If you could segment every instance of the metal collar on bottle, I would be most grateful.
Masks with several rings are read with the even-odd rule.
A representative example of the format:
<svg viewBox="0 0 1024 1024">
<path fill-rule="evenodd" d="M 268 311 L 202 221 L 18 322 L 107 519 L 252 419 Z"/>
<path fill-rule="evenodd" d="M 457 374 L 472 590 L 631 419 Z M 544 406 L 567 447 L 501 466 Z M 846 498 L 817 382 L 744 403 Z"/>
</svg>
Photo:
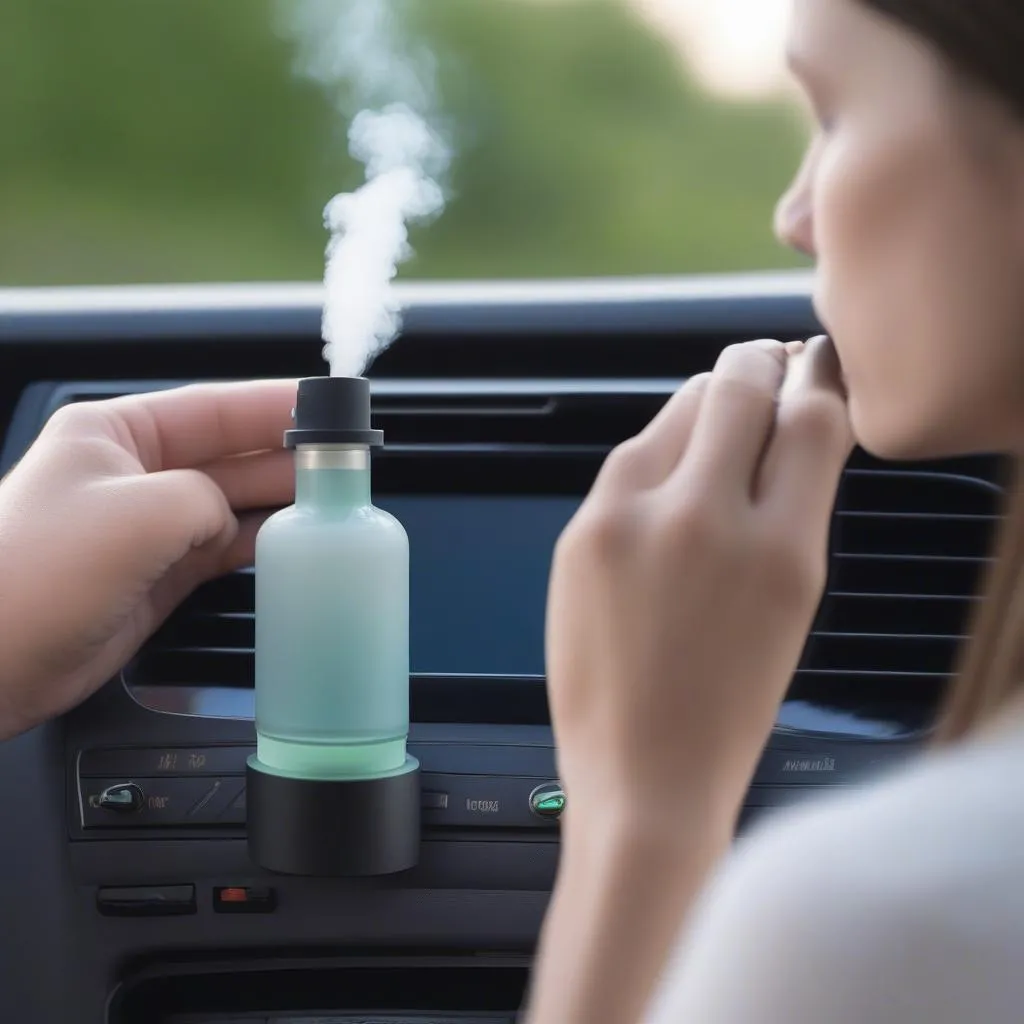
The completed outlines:
<svg viewBox="0 0 1024 1024">
<path fill-rule="evenodd" d="M 295 462 L 297 470 L 367 470 L 370 465 L 370 455 L 368 447 L 364 445 L 355 446 L 302 444 L 296 447 Z"/>
</svg>

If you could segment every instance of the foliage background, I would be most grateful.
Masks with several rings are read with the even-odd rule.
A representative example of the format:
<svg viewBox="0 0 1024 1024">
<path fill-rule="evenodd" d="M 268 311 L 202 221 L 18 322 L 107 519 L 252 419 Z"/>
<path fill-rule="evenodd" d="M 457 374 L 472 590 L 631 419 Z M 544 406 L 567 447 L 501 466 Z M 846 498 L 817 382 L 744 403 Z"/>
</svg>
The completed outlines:
<svg viewBox="0 0 1024 1024">
<path fill-rule="evenodd" d="M 0 29 L 0 284 L 29 284 L 318 279 L 322 272 L 322 208 L 329 196 L 362 180 L 344 151 L 344 126 L 325 92 L 293 74 L 293 45 L 276 31 L 273 0 L 4 0 Z M 797 164 L 806 131 L 797 112 L 783 103 L 730 104 L 703 94 L 668 43 L 615 0 L 542 4 L 511 0 L 417 0 L 409 27 L 442 55 L 440 88 L 459 150 L 452 177 L 453 198 L 443 219 L 414 236 L 417 253 L 404 276 L 452 278 L 659 274 L 795 266 L 802 261 L 776 244 L 769 231 L 772 206 Z"/>
</svg>

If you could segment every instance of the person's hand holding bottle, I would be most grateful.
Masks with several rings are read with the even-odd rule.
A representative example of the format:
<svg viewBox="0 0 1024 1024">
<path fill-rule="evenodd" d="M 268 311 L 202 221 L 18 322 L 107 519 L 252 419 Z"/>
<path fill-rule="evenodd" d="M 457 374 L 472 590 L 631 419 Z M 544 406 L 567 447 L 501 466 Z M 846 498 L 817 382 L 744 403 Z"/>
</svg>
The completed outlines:
<svg viewBox="0 0 1024 1024">
<path fill-rule="evenodd" d="M 294 380 L 197 386 L 66 407 L 53 416 L 22 460 L 0 483 L 0 741 L 75 706 L 121 669 L 152 632 L 195 586 L 217 575 L 251 563 L 256 532 L 268 513 L 291 500 L 294 482 L 291 454 L 281 447 L 296 392 Z"/>
<path fill-rule="evenodd" d="M 819 337 L 803 347 L 758 341 L 725 349 L 713 372 L 690 380 L 641 434 L 611 454 L 587 499 L 557 544 L 551 580 L 547 626 L 548 683 L 561 780 L 567 794 L 561 867 L 535 980 L 532 1024 L 635 1023 L 670 944 L 706 875 L 729 845 L 738 811 L 802 651 L 826 582 L 829 523 L 839 479 L 852 445 L 838 363 L 829 340 Z M 790 360 L 792 373 L 779 393 Z"/>
</svg>

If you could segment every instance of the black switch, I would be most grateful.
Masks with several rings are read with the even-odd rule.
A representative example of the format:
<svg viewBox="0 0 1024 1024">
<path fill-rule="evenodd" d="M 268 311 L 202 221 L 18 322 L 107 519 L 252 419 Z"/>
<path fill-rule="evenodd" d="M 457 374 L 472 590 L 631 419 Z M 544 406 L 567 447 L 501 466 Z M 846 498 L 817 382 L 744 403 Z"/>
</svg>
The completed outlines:
<svg viewBox="0 0 1024 1024">
<path fill-rule="evenodd" d="M 90 799 L 90 806 L 101 809 L 121 813 L 133 813 L 140 810 L 143 806 L 145 801 L 145 795 L 139 785 L 133 782 L 112 785 L 107 787 Z"/>
<path fill-rule="evenodd" d="M 100 888 L 97 893 L 97 907 L 101 913 L 111 916 L 165 916 L 196 913 L 195 886 L 190 885 L 111 887 Z"/>
<path fill-rule="evenodd" d="M 227 777 L 221 778 L 197 776 L 143 779 L 127 784 L 111 779 L 87 779 L 82 781 L 82 823 L 85 828 L 141 828 L 154 826 L 179 827 L 214 825 L 224 822 L 234 822 L 224 812 L 238 796 L 246 783 L 243 777 Z M 128 798 L 118 796 L 125 786 L 135 787 L 128 796 L 132 799 L 142 798 L 138 808 L 133 810 L 128 805 Z M 109 800 L 111 791 L 125 806 L 112 811 Z"/>
</svg>

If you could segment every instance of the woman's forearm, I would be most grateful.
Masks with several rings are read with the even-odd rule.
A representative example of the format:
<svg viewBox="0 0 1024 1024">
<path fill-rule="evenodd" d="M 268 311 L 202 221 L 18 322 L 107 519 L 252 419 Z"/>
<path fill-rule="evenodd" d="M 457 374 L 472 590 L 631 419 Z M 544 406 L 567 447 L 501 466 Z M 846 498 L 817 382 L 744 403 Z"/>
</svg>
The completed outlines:
<svg viewBox="0 0 1024 1024">
<path fill-rule="evenodd" d="M 589 827 L 587 835 L 566 833 L 557 883 L 543 931 L 530 999 L 527 1024 L 639 1024 L 661 971 L 691 905 L 731 840 L 731 829 L 713 824 L 709 816 L 697 816 L 688 827 L 626 815 L 605 817 L 599 831 Z"/>
</svg>

